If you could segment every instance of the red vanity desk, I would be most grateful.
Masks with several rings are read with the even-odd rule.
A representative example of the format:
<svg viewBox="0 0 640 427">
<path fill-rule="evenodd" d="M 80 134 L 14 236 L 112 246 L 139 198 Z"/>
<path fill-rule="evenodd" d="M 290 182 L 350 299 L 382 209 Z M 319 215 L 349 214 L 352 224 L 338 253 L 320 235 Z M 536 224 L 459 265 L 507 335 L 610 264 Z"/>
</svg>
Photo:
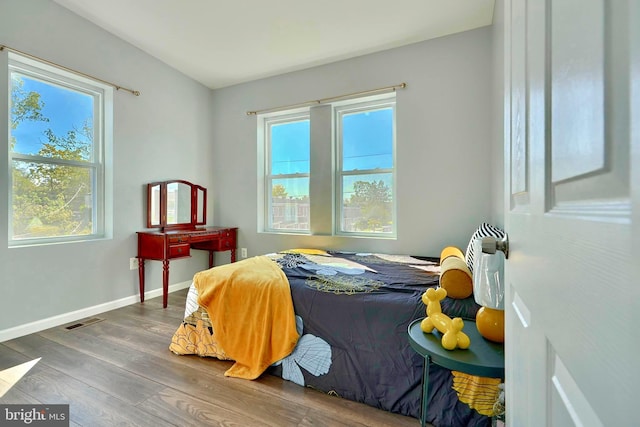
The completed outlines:
<svg viewBox="0 0 640 427">
<path fill-rule="evenodd" d="M 167 308 L 169 276 L 169 260 L 191 257 L 191 249 L 205 250 L 209 251 L 209 268 L 214 267 L 214 252 L 221 251 L 231 251 L 231 262 L 235 262 L 236 254 L 237 228 L 217 227 L 198 227 L 191 230 L 146 231 L 137 232 L 138 238 L 138 261 L 140 296 L 140 301 L 144 303 L 145 273 L 144 260 L 157 260 L 163 262 L 163 307 Z"/>
</svg>

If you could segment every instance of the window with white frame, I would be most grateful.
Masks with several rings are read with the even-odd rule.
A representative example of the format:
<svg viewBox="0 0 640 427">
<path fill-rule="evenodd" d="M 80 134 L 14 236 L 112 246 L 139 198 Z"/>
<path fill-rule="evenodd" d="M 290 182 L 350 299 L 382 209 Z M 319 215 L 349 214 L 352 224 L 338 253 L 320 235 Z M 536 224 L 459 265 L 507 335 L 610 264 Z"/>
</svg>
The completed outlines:
<svg viewBox="0 0 640 427">
<path fill-rule="evenodd" d="M 310 167 L 310 122 L 308 113 L 280 115 L 263 119 L 266 148 L 266 183 L 265 190 L 267 230 L 283 232 L 294 232 L 305 233 L 310 231 L 310 204 L 309 189 Z"/>
<path fill-rule="evenodd" d="M 265 162 L 259 180 L 264 189 L 262 199 L 264 212 L 259 220 L 261 232 L 291 232 L 309 234 L 326 234 L 373 237 L 396 237 L 395 180 L 395 93 L 342 101 L 316 107 L 258 115 L 260 152 Z"/>
<path fill-rule="evenodd" d="M 335 107 L 337 158 L 336 182 L 338 229 L 339 234 L 374 235 L 379 236 L 395 236 L 395 205 L 394 201 L 395 151 L 395 99 L 388 99 L 375 101 L 352 103 Z"/>
<path fill-rule="evenodd" d="M 107 237 L 110 231 L 109 198 L 108 190 L 110 182 L 109 157 L 111 149 L 110 130 L 112 123 L 112 88 L 101 83 L 17 54 L 9 53 L 9 116 L 10 130 L 9 153 L 9 246 L 16 246 L 93 239 Z"/>
</svg>

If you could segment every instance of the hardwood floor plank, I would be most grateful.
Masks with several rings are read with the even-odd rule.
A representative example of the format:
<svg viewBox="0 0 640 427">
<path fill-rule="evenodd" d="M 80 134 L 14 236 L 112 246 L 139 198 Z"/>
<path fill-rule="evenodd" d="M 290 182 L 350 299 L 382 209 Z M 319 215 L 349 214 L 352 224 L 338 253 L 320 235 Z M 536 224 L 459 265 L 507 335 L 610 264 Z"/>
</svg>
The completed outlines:
<svg viewBox="0 0 640 427">
<path fill-rule="evenodd" d="M 122 322 L 117 319 L 105 319 L 104 321 L 67 333 L 65 331 L 53 329 L 41 332 L 40 335 L 49 339 L 76 349 L 90 352 L 97 355 L 102 354 L 100 347 L 118 348 L 123 352 L 137 352 L 143 349 L 147 349 L 149 353 L 156 353 L 161 350 L 168 350 L 171 337 L 176 329 L 168 325 L 164 326 L 162 332 L 158 332 L 159 327 L 151 328 L 146 328 L 147 324 L 142 323 L 138 325 L 132 322 Z M 119 357 L 117 353 L 111 357 Z"/>
<path fill-rule="evenodd" d="M 41 404 L 44 402 L 41 402 L 32 396 L 28 394 L 23 392 L 17 388 L 13 386 L 5 395 L 0 398 L 0 403 L 5 404 Z"/>
<path fill-rule="evenodd" d="M 239 406 L 233 407 L 225 406 L 218 403 L 214 396 L 204 400 L 168 388 L 162 392 L 144 402 L 139 406 L 176 425 L 192 426 L 196 427 L 201 426 L 233 425 L 244 426 L 273 426 L 296 425 L 301 417 L 297 411 L 282 415 L 272 411 L 264 416 L 260 412 L 253 409 L 248 410 Z M 268 409 L 273 410 L 272 405 Z"/>
<path fill-rule="evenodd" d="M 20 364 L 30 361 L 33 358 L 29 358 L 21 353 L 12 349 L 4 344 L 0 344 L 0 370 L 2 370 L 13 367 Z"/>
<path fill-rule="evenodd" d="M 123 401 L 58 371 L 44 365 L 34 367 L 35 372 L 16 385 L 19 390 L 45 403 L 54 404 L 70 404 L 70 417 L 73 422 L 83 426 L 110 427 L 118 425 L 147 427 L 164 426 L 172 425 L 127 402 Z"/>
<path fill-rule="evenodd" d="M 164 386 L 107 362 L 99 361 L 95 358 L 66 346 L 54 342 L 42 337 L 49 343 L 41 344 L 34 348 L 28 348 L 18 345 L 21 339 L 14 340 L 6 345 L 11 348 L 15 345 L 21 349 L 22 354 L 32 358 L 42 357 L 39 363 L 40 366 L 45 365 L 87 384 L 124 401 L 137 403 L 160 391 Z M 143 359 L 143 355 L 132 355 L 134 359 Z"/>
</svg>

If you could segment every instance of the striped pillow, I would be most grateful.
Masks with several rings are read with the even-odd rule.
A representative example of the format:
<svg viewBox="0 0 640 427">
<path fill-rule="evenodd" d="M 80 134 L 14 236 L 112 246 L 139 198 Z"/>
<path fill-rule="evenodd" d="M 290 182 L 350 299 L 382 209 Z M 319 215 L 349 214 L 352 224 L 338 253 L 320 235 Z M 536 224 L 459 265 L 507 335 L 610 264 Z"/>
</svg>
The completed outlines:
<svg viewBox="0 0 640 427">
<path fill-rule="evenodd" d="M 473 272 L 473 266 L 476 254 L 474 252 L 473 244 L 474 240 L 479 239 L 486 237 L 492 236 L 499 240 L 505 237 L 506 233 L 502 230 L 494 226 L 487 223 L 482 223 L 480 226 L 472 235 L 466 250 L 465 256 L 465 260 L 469 269 Z"/>
</svg>

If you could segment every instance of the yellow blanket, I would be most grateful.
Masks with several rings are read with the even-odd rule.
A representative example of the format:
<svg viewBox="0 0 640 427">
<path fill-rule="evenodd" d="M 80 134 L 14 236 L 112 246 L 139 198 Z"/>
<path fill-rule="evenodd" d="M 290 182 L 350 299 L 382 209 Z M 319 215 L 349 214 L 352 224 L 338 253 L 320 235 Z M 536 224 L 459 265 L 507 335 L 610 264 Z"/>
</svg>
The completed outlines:
<svg viewBox="0 0 640 427">
<path fill-rule="evenodd" d="M 265 256 L 259 256 L 196 273 L 194 283 L 199 295 L 198 303 L 205 308 L 209 314 L 217 340 L 230 358 L 236 362 L 225 374 L 225 376 L 254 379 L 261 375 L 268 366 L 288 355 L 293 351 L 299 337 L 295 325 L 295 318 L 288 280 L 277 264 Z"/>
</svg>

